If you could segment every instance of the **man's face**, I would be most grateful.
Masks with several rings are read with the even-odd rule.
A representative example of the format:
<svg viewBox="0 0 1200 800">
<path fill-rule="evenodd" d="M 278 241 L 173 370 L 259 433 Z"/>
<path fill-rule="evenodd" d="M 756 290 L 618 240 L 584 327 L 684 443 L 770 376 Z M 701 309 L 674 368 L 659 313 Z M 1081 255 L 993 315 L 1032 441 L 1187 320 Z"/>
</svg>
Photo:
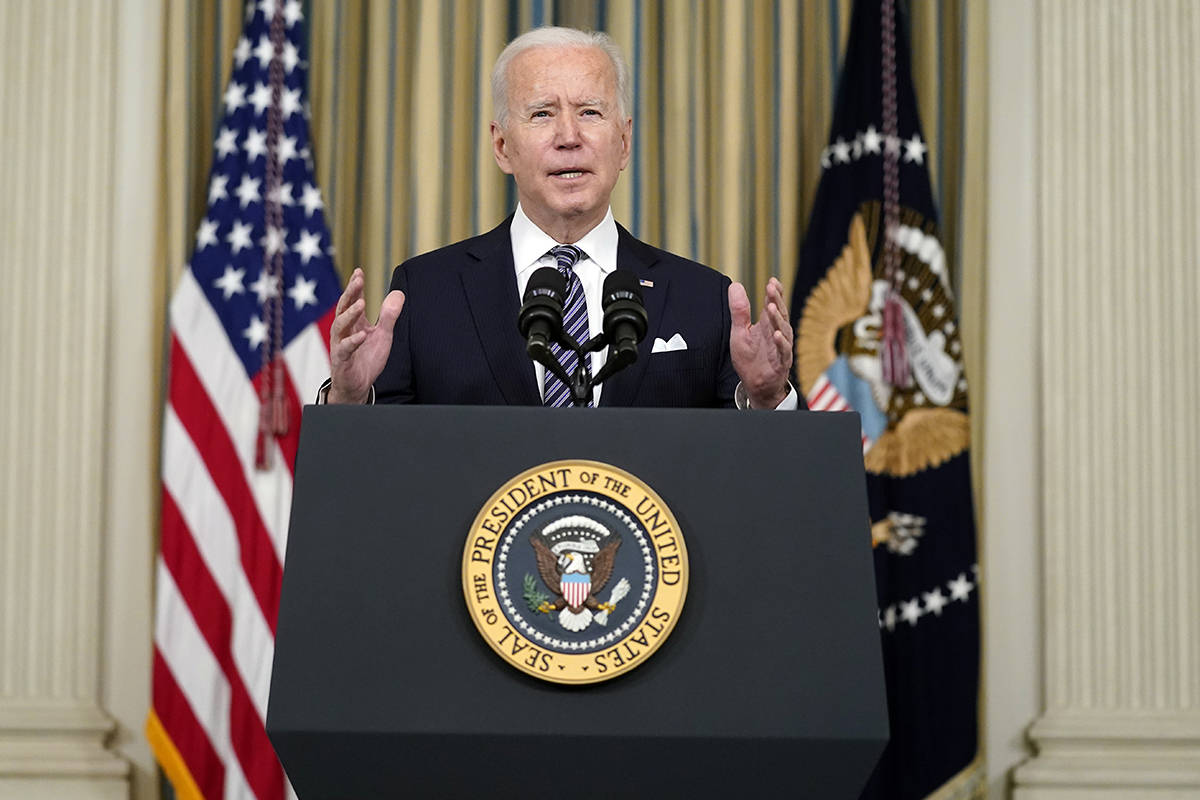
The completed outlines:
<svg viewBox="0 0 1200 800">
<path fill-rule="evenodd" d="M 632 120 L 619 114 L 614 68 L 605 53 L 595 48 L 563 48 L 539 47 L 524 51 L 513 60 L 508 69 L 508 122 L 502 127 L 494 121 L 491 127 L 495 159 L 503 172 L 514 175 L 522 208 L 533 222 L 561 242 L 576 239 L 598 224 L 606 213 L 617 178 L 630 159 Z"/>
</svg>

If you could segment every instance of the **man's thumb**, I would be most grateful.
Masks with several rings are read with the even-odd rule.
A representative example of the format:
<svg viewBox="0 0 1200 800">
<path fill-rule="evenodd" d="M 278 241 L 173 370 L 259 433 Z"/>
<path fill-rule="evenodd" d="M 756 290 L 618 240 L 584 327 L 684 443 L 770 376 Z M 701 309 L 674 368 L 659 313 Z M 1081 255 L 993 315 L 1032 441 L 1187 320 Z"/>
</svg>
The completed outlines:
<svg viewBox="0 0 1200 800">
<path fill-rule="evenodd" d="M 403 307 L 405 300 L 405 295 L 399 290 L 392 290 L 384 299 L 381 307 L 378 325 L 390 334 Z"/>
<path fill-rule="evenodd" d="M 748 295 L 743 285 L 739 282 L 735 282 L 730 285 L 728 292 L 728 298 L 733 328 L 745 328 L 751 324 L 751 310 Z"/>
</svg>

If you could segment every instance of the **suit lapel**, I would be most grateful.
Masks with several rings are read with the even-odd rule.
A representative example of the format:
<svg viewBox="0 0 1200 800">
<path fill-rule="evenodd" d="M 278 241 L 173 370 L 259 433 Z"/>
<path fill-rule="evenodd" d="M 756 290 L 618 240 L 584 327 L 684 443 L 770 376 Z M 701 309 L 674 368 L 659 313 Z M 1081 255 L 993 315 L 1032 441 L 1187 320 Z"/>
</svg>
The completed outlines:
<svg viewBox="0 0 1200 800">
<path fill-rule="evenodd" d="M 668 282 L 665 276 L 655 272 L 654 267 L 658 260 L 658 252 L 635 238 L 618 224 L 618 240 L 617 267 L 630 270 L 641 280 L 652 282 L 652 286 L 641 286 L 648 322 L 647 333 L 639 344 L 637 361 L 606 381 L 601 394 L 601 406 L 627 406 L 633 403 L 650 357 L 653 341 L 659 336 L 660 326 L 668 290 Z"/>
<path fill-rule="evenodd" d="M 520 303 L 517 290 L 509 228 L 511 221 L 511 216 L 495 229 L 477 238 L 468 248 L 469 261 L 459 273 L 479 340 L 493 376 L 507 405 L 541 405 L 540 396 L 537 388 L 533 363 L 525 352 L 524 343 L 516 330 Z"/>
</svg>

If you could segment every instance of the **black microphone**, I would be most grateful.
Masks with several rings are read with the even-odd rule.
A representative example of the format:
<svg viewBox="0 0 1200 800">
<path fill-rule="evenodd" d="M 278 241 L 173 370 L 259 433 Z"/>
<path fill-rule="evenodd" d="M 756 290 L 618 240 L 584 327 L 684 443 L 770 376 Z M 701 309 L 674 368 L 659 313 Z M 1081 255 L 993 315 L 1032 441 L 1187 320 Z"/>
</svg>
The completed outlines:
<svg viewBox="0 0 1200 800">
<path fill-rule="evenodd" d="M 604 311 L 602 327 L 610 347 L 608 361 L 613 364 L 613 373 L 637 360 L 637 345 L 645 336 L 647 329 L 647 315 L 638 280 L 634 273 L 625 269 L 616 269 L 605 278 L 602 294 L 602 304 Z"/>
<path fill-rule="evenodd" d="M 518 329 L 527 342 L 527 352 L 531 358 L 542 363 L 554 359 L 549 346 L 561 337 L 563 318 L 563 308 L 567 293 L 566 279 L 556 268 L 543 267 L 534 271 L 527 284 L 518 318 Z"/>
</svg>

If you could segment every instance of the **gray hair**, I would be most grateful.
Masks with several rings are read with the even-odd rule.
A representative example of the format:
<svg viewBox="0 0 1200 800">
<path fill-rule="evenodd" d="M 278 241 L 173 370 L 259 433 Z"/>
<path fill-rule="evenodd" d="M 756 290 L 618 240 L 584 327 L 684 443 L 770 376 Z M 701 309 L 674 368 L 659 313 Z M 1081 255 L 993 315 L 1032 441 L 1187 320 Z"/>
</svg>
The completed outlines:
<svg viewBox="0 0 1200 800">
<path fill-rule="evenodd" d="M 581 48 L 595 48 L 601 50 L 612 63 L 616 79 L 617 99 L 619 116 L 624 119 L 632 105 L 632 89 L 629 78 L 629 70 L 619 46 L 605 32 L 580 30 L 572 28 L 547 26 L 534 29 L 519 36 L 510 42 L 498 57 L 491 74 L 491 85 L 495 118 L 502 126 L 507 124 L 510 109 L 508 103 L 508 73 L 511 63 L 518 55 L 527 50 L 540 47 Z"/>
</svg>

